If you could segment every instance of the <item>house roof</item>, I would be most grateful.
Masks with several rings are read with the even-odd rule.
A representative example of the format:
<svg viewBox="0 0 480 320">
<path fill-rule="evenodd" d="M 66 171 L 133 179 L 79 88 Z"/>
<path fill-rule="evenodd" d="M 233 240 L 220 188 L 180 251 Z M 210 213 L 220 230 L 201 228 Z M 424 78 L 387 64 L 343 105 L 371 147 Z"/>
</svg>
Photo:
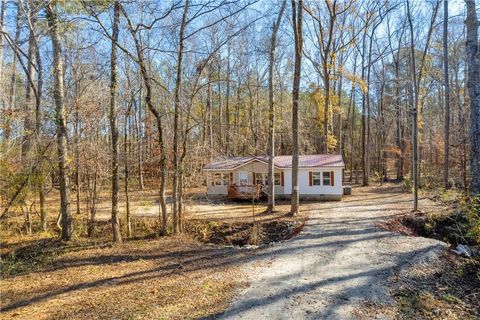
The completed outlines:
<svg viewBox="0 0 480 320">
<path fill-rule="evenodd" d="M 327 154 L 319 154 L 315 155 L 299 155 L 299 167 L 303 168 L 318 167 L 343 167 L 345 166 L 341 155 Z M 208 163 L 204 168 L 204 170 L 214 171 L 215 170 L 224 170 L 235 169 L 253 161 L 259 161 L 264 163 L 268 163 L 268 156 L 257 156 L 255 157 L 231 157 Z M 274 167 L 286 169 L 292 167 L 292 156 L 288 155 L 283 155 L 274 157 Z"/>
</svg>

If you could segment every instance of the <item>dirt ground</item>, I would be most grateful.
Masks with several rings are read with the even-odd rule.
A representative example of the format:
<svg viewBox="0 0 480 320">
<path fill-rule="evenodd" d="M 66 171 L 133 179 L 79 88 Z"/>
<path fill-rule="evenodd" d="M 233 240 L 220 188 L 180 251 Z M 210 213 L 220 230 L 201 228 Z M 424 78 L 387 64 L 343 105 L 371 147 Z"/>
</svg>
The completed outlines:
<svg viewBox="0 0 480 320">
<path fill-rule="evenodd" d="M 18 235 L 23 216 L 19 215 L 9 220 L 9 224 L 2 226 L 0 252 L 2 259 L 2 279 L 0 287 L 0 319 L 89 319 L 101 317 L 109 319 L 194 319 L 217 313 L 225 309 L 237 289 L 245 284 L 239 266 L 255 257 L 255 250 L 209 245 L 198 241 L 196 234 L 156 239 L 128 240 L 121 246 L 112 245 L 110 241 L 109 225 L 106 220 L 109 214 L 108 197 L 102 193 L 98 207 L 97 238 L 90 240 L 78 235 L 72 243 L 66 244 L 57 240 L 55 233 L 36 234 L 31 236 Z M 242 225 L 287 224 L 306 220 L 307 212 L 295 218 L 287 216 L 289 205 L 280 203 L 275 214 L 265 215 L 266 203 L 233 203 L 226 201 L 211 202 L 198 192 L 193 194 L 195 199 L 187 202 L 187 224 L 207 224 L 214 226 L 238 224 Z M 152 224 L 154 230 L 158 215 L 157 195 L 155 191 L 132 191 L 132 209 L 134 218 L 146 225 Z M 50 227 L 54 228 L 56 201 L 52 192 L 48 200 Z M 85 223 L 85 217 L 73 215 L 77 226 Z M 136 236 L 148 235 L 146 228 L 138 229 Z"/>
<path fill-rule="evenodd" d="M 1 254 L 11 265 L 2 265 L 3 278 L 0 287 L 1 319 L 90 319 L 100 317 L 110 319 L 143 319 L 248 318 L 253 315 L 257 319 L 278 315 L 283 318 L 293 315 L 297 319 L 328 315 L 352 316 L 356 306 L 368 300 L 393 302 L 386 288 L 381 286 L 382 281 L 395 274 L 413 257 L 439 243 L 434 240 L 402 236 L 376 228 L 377 223 L 410 210 L 411 197 L 394 184 L 380 187 L 354 188 L 354 195 L 341 201 L 302 204 L 301 222 L 310 217 L 300 235 L 285 242 L 257 248 L 226 247 L 202 243 L 188 236 L 126 241 L 122 246 L 115 246 L 105 240 L 91 241 L 78 239 L 71 244 L 64 244 L 47 235 L 2 238 Z M 206 199 L 195 198 L 195 206 L 187 206 L 188 219 L 193 222 L 224 223 L 241 223 L 283 221 L 292 221 L 287 215 L 288 203 L 278 204 L 279 211 L 272 216 L 264 215 L 265 204 L 258 204 L 253 208 L 251 203 L 212 202 Z M 138 207 L 151 208 L 156 207 L 154 191 L 149 197 L 134 200 Z M 420 202 L 422 210 L 440 210 L 438 204 L 423 198 Z M 147 219 L 157 219 L 152 209 L 152 213 L 138 210 Z M 108 198 L 100 203 L 106 206 Z M 14 270 L 11 274 L 4 270 Z"/>
<path fill-rule="evenodd" d="M 242 270 L 248 275 L 250 286 L 240 293 L 227 311 L 216 316 L 220 319 L 393 319 L 401 318 L 409 319 L 407 311 L 393 295 L 391 290 L 399 285 L 397 280 L 406 278 L 405 269 L 422 264 L 427 268 L 429 264 L 443 265 L 439 258 L 446 249 L 446 244 L 438 240 L 407 236 L 378 229 L 377 224 L 410 211 L 412 206 L 411 195 L 402 192 L 397 185 L 383 185 L 385 186 L 355 189 L 354 195 L 339 203 L 320 203 L 312 209 L 305 227 L 300 235 L 287 242 L 265 249 L 261 257 L 254 262 L 243 266 Z M 420 208 L 425 211 L 442 210 L 442 206 L 422 196 L 420 200 Z M 475 307 L 471 305 L 462 309 L 462 316 L 475 318 L 479 316 Z M 457 319 L 451 311 L 441 309 L 437 311 L 440 319 Z M 364 305 L 375 305 L 374 312 L 364 312 Z M 456 304 L 455 296 L 449 302 Z"/>
<path fill-rule="evenodd" d="M 187 238 L 170 237 L 157 240 L 130 241 L 121 246 L 84 243 L 74 243 L 62 253 L 51 257 L 51 261 L 39 270 L 3 279 L 0 292 L 2 311 L 0 319 L 173 319 L 198 318 L 223 309 L 233 293 L 233 288 L 241 285 L 237 262 L 244 258 L 242 252 L 233 252 L 232 249 L 209 247 Z M 56 243 L 45 243 L 45 250 L 51 249 Z"/>
</svg>

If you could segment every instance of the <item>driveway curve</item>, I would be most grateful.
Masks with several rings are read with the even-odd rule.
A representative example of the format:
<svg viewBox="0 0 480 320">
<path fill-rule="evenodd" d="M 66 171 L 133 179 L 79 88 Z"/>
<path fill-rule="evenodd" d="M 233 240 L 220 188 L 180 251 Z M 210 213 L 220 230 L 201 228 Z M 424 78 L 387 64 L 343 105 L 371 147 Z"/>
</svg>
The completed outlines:
<svg viewBox="0 0 480 320">
<path fill-rule="evenodd" d="M 385 284 L 390 276 L 419 259 L 423 255 L 439 254 L 445 247 L 445 243 L 436 240 L 419 237 L 410 237 L 382 230 L 375 225 L 392 217 L 410 211 L 412 202 L 411 195 L 403 193 L 396 185 L 386 185 L 378 187 L 362 188 L 353 189 L 355 195 L 347 197 L 341 202 L 325 202 L 308 206 L 309 219 L 300 235 L 288 241 L 268 247 L 254 262 L 246 264 L 243 268 L 248 275 L 249 286 L 241 291 L 228 310 L 217 318 L 224 319 L 355 319 L 354 310 L 360 303 L 366 301 L 379 304 L 389 304 L 393 301 L 389 294 Z M 435 203 L 427 199 L 420 199 L 420 208 L 434 207 Z"/>
</svg>

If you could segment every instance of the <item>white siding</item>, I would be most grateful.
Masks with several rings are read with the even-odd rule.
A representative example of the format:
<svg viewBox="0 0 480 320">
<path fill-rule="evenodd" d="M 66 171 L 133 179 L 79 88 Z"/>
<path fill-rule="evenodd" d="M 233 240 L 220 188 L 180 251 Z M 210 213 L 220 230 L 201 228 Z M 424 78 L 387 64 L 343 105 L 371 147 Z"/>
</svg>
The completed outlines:
<svg viewBox="0 0 480 320">
<path fill-rule="evenodd" d="M 285 194 L 290 195 L 292 191 L 292 170 L 290 169 L 286 169 L 284 172 L 284 178 L 285 182 L 284 191 Z"/>
<path fill-rule="evenodd" d="M 300 195 L 343 195 L 342 176 L 342 168 L 310 168 L 308 169 L 299 169 L 299 191 Z M 313 186 L 309 186 L 309 172 L 329 172 L 334 171 L 334 186 L 327 186 L 321 185 Z"/>
<path fill-rule="evenodd" d="M 228 191 L 228 186 L 222 185 L 220 186 L 216 185 L 212 185 L 212 178 L 214 173 L 209 173 L 211 172 L 207 173 L 207 180 L 206 178 L 207 184 L 207 194 L 212 195 L 227 195 Z M 224 174 L 226 173 L 227 175 L 230 173 L 226 172 Z"/>
<path fill-rule="evenodd" d="M 300 196 L 320 196 L 324 195 L 343 196 L 342 173 L 343 167 L 335 167 L 333 168 L 299 168 L 299 192 Z M 239 174 L 242 170 L 248 172 L 248 184 L 253 184 L 253 172 L 258 173 L 266 173 L 268 168 L 267 164 L 256 161 L 233 170 L 233 183 L 239 185 Z M 334 171 L 334 186 L 323 185 L 323 178 L 321 184 L 322 185 L 309 186 L 309 172 L 329 172 Z M 291 169 L 284 169 L 284 186 L 275 186 L 275 191 L 276 195 L 291 195 L 292 188 Z M 228 186 L 211 186 L 210 180 L 210 176 L 214 174 L 212 171 L 207 174 L 207 193 L 210 195 L 227 195 L 228 191 Z M 230 175 L 230 171 L 220 171 L 228 175 Z M 283 170 L 275 170 L 275 172 L 280 172 Z"/>
<path fill-rule="evenodd" d="M 218 171 L 218 173 L 221 172 L 228 174 L 233 171 L 233 183 L 239 185 L 239 172 L 243 171 L 248 173 L 248 184 L 253 184 L 253 172 L 258 173 L 268 173 L 268 164 L 258 161 L 254 161 L 231 171 Z M 217 172 L 207 172 L 207 193 L 210 195 L 228 195 L 228 186 L 211 186 L 210 179 Z M 284 187 L 280 186 L 275 186 L 275 193 L 278 195 L 284 195 Z M 275 173 L 276 172 L 282 173 L 282 170 L 275 169 Z M 288 184 L 285 180 L 285 186 Z M 285 173 L 285 179 L 287 178 Z"/>
</svg>

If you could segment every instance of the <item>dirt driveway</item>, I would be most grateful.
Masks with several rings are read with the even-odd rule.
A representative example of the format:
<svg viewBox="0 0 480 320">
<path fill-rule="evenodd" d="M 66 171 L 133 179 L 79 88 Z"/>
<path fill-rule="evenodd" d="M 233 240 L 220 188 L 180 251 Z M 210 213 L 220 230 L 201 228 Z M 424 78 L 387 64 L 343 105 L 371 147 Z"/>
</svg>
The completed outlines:
<svg viewBox="0 0 480 320">
<path fill-rule="evenodd" d="M 393 303 L 384 284 L 391 275 L 415 261 L 420 261 L 422 256 L 436 256 L 445 246 L 444 242 L 418 237 L 409 237 L 385 231 L 376 227 L 376 223 L 384 221 L 394 215 L 404 213 L 411 209 L 411 196 L 400 192 L 397 186 L 384 186 L 354 189 L 354 194 L 341 202 L 327 202 L 319 204 L 310 213 L 310 218 L 302 233 L 297 237 L 281 244 L 266 248 L 264 254 L 257 254 L 257 259 L 245 265 L 244 270 L 249 276 L 250 286 L 242 291 L 226 312 L 217 317 L 223 319 L 344 319 L 355 318 L 353 311 L 358 304 L 364 301 L 383 304 Z M 420 199 L 420 209 L 433 210 L 436 204 L 427 199 Z"/>
</svg>

